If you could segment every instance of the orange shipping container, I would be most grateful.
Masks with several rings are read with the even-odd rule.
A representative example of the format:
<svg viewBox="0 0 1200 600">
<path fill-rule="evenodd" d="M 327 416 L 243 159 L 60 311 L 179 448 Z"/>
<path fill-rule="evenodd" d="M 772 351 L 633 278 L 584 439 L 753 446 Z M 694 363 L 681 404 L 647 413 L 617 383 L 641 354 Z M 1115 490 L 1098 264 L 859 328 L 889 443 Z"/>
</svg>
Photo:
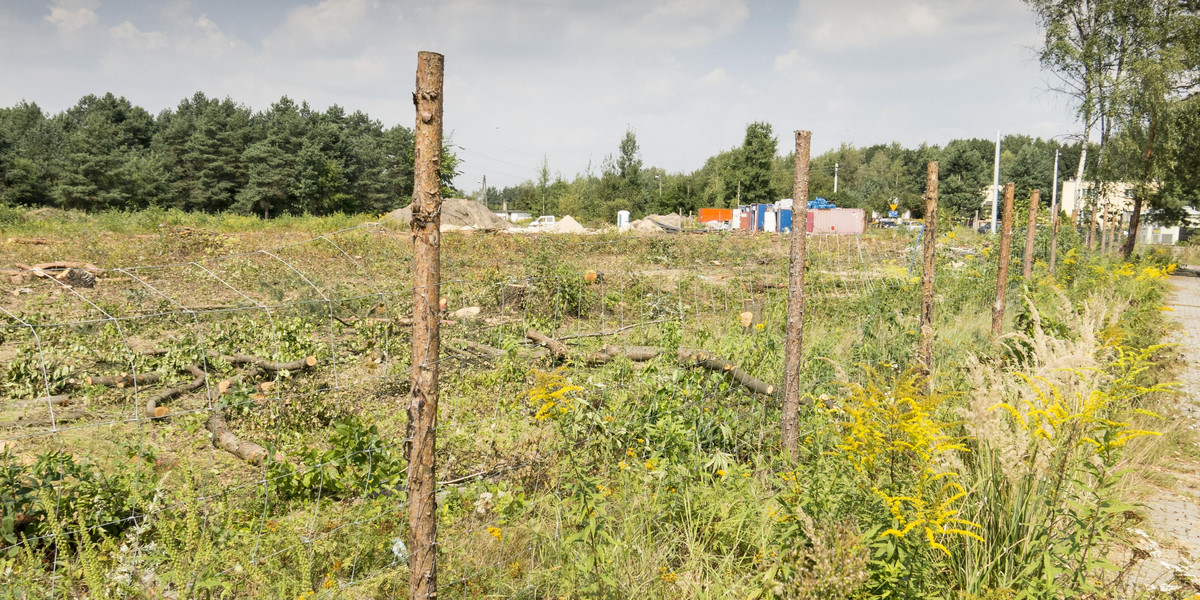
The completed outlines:
<svg viewBox="0 0 1200 600">
<path fill-rule="evenodd" d="M 732 209 L 702 208 L 699 211 L 699 222 L 703 223 L 712 222 L 728 222 L 732 221 Z"/>
</svg>

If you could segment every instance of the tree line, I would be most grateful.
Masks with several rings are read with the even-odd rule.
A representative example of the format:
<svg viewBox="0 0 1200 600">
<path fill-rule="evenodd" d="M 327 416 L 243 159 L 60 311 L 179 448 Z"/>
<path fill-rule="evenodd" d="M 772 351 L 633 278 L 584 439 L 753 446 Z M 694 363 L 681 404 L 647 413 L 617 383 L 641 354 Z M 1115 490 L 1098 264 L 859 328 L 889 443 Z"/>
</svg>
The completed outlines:
<svg viewBox="0 0 1200 600">
<path fill-rule="evenodd" d="M 493 208 L 505 201 L 510 209 L 571 215 L 592 220 L 613 220 L 617 210 L 629 210 L 634 215 L 682 212 L 693 213 L 704 207 L 723 208 L 756 203 L 769 203 L 792 196 L 794 155 L 777 153 L 777 139 L 769 122 L 749 123 L 742 145 L 713 155 L 700 168 L 688 173 L 668 173 L 658 167 L 643 168 L 635 132 L 627 131 L 614 154 L 604 159 L 598 174 L 588 170 L 569 181 L 550 177 L 548 163 L 544 161 L 537 177 L 512 187 L 488 189 L 486 198 Z M 895 203 L 899 210 L 921 214 L 928 161 L 940 162 L 939 204 L 947 214 L 962 218 L 973 217 L 985 199 L 985 191 L 993 176 L 994 139 L 954 139 L 944 146 L 922 144 L 914 149 L 895 143 L 858 147 L 848 144 L 811 158 L 808 201 L 820 196 L 843 207 L 862 208 L 883 214 Z M 1045 203 L 1050 203 L 1055 151 L 1059 151 L 1061 165 L 1070 165 L 1081 156 L 1081 143 L 1068 144 L 1024 135 L 1007 135 L 1001 141 L 1001 182 L 1014 181 L 1018 196 L 1027 200 L 1032 189 L 1042 189 Z M 1060 171 L 1059 182 L 1073 176 L 1065 166 Z"/>
<path fill-rule="evenodd" d="M 84 96 L 72 107 L 56 115 L 47 115 L 35 103 L 24 102 L 0 110 L 0 204 L 85 210 L 138 209 L 152 206 L 209 212 L 230 211 L 268 216 L 286 213 L 382 212 L 408 204 L 413 185 L 413 131 L 400 125 L 387 128 L 360 111 L 348 113 L 336 104 L 321 112 L 285 97 L 258 113 L 228 98 L 221 100 L 198 93 L 156 116 L 114 94 Z M 457 156 L 447 148 L 443 161 L 443 182 L 448 194 L 458 193 L 452 187 L 458 164 Z"/>
</svg>

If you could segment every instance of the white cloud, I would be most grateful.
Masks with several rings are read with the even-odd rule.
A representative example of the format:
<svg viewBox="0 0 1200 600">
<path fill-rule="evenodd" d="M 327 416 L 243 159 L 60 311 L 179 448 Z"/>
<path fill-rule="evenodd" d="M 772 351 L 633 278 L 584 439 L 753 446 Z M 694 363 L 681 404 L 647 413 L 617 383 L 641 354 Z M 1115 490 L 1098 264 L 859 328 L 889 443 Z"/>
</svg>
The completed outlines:
<svg viewBox="0 0 1200 600">
<path fill-rule="evenodd" d="M 711 86 L 714 85 L 719 85 L 728 82 L 729 78 L 724 68 L 722 67 L 717 67 L 705 75 L 700 79 L 701 83 Z"/>
<path fill-rule="evenodd" d="M 371 0 L 325 0 L 313 6 L 300 6 L 289 11 L 285 23 L 263 41 L 263 47 L 290 50 L 306 48 L 326 49 L 362 39 L 363 28 L 370 23 L 369 16 L 380 4 Z"/>
<path fill-rule="evenodd" d="M 121 46 L 135 50 L 156 51 L 168 47 L 167 39 L 165 34 L 158 31 L 142 32 L 129 21 L 125 21 L 118 25 L 110 28 L 110 35 Z"/>
<path fill-rule="evenodd" d="M 99 7 L 99 3 L 95 0 L 53 0 L 50 6 L 50 14 L 43 18 L 54 25 L 59 32 L 65 34 L 72 34 L 94 26 L 99 22 L 99 17 L 94 9 Z"/>
<path fill-rule="evenodd" d="M 881 2 L 869 0 L 844 0 L 833 3 L 814 3 L 809 0 L 800 0 L 800 10 L 791 27 L 797 34 L 810 40 L 815 44 L 829 49 L 864 48 L 879 48 L 899 40 L 928 38 L 943 32 L 947 16 L 953 16 L 960 12 L 953 3 L 946 0 L 914 0 L 891 2 Z"/>
</svg>

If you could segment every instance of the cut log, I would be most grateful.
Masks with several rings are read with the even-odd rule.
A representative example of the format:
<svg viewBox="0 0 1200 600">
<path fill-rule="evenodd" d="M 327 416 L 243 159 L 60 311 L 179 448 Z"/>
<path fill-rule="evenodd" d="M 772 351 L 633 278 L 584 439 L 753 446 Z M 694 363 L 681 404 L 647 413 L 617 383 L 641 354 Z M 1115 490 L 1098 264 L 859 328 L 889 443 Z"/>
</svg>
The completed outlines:
<svg viewBox="0 0 1200 600">
<path fill-rule="evenodd" d="M 601 348 L 600 352 L 611 357 L 622 356 L 634 362 L 643 362 L 651 360 L 659 355 L 663 352 L 660 348 L 649 346 L 628 346 L 610 345 L 606 344 Z"/>
<path fill-rule="evenodd" d="M 209 352 L 211 356 L 218 357 L 225 361 L 235 365 L 252 365 L 264 370 L 274 372 L 283 370 L 294 371 L 303 370 L 311 368 L 317 364 L 317 360 L 315 356 L 308 356 L 304 358 L 288 362 L 280 362 L 272 361 L 248 355 L 241 354 L 233 355 L 224 355 L 213 352 Z"/>
<path fill-rule="evenodd" d="M 190 365 L 187 370 L 196 377 L 194 380 L 186 384 L 165 390 L 148 398 L 146 402 L 145 412 L 150 418 L 154 419 L 161 418 L 166 415 L 160 415 L 158 409 L 158 404 L 176 397 L 196 390 L 204 386 L 207 379 L 207 374 L 197 365 Z"/>
<path fill-rule="evenodd" d="M 259 445 L 242 439 L 230 430 L 224 416 L 224 410 L 219 407 L 213 409 L 205 426 L 212 435 L 213 444 L 217 447 L 222 449 L 253 465 L 261 465 L 268 455 L 266 449 Z"/>
<path fill-rule="evenodd" d="M 529 329 L 527 332 L 527 338 L 548 349 L 559 361 L 564 361 L 569 358 L 571 353 L 569 347 L 563 343 L 548 336 L 534 329 Z"/>
<path fill-rule="evenodd" d="M 108 387 L 124 388 L 136 385 L 141 386 L 156 383 L 160 381 L 163 375 L 161 372 L 148 372 L 150 373 L 136 374 L 123 373 L 113 376 L 89 376 L 85 377 L 85 382 L 89 385 L 100 385 Z"/>
<path fill-rule="evenodd" d="M 715 372 L 727 374 L 735 381 L 748 389 L 757 393 L 773 397 L 779 397 L 779 390 L 775 386 L 754 377 L 739 368 L 734 363 L 701 350 L 679 348 L 678 359 L 681 363 L 693 366 L 699 366 Z"/>
</svg>

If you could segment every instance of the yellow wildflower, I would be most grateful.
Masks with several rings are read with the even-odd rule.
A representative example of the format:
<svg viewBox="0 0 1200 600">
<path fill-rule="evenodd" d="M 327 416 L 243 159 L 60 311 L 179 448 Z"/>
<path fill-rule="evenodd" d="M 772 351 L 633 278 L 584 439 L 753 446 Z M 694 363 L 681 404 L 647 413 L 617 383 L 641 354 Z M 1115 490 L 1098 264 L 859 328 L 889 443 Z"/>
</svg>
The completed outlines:
<svg viewBox="0 0 1200 600">
<path fill-rule="evenodd" d="M 494 537 L 497 541 L 502 541 L 503 537 L 503 534 L 500 528 L 492 526 L 487 528 L 487 532 Z"/>
</svg>

